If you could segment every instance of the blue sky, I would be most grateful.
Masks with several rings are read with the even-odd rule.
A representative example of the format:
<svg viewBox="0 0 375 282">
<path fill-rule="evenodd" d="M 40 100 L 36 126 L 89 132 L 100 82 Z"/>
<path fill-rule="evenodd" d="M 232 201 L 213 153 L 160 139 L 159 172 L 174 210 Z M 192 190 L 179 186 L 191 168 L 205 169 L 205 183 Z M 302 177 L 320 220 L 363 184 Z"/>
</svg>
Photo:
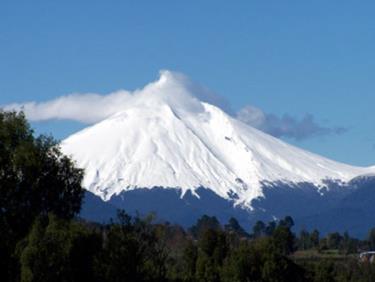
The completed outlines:
<svg viewBox="0 0 375 282">
<path fill-rule="evenodd" d="M 315 135 L 301 139 L 282 136 L 288 142 L 337 160 L 357 165 L 375 164 L 375 30 L 375 1 L 177 1 L 0 1 L 0 106 L 16 102 L 34 101 L 41 102 L 74 92 L 84 93 L 91 92 L 105 94 L 124 88 L 130 90 L 141 87 L 156 79 L 160 69 L 168 69 L 181 72 L 226 98 L 235 112 L 248 105 L 255 106 L 270 115 L 280 118 L 285 114 L 298 121 L 303 120 L 306 114 L 312 114 L 316 124 L 325 128 L 346 128 L 339 134 L 333 133 Z M 75 121 L 50 121 L 32 123 L 38 132 L 51 133 L 58 138 L 62 138 L 84 126 Z"/>
</svg>

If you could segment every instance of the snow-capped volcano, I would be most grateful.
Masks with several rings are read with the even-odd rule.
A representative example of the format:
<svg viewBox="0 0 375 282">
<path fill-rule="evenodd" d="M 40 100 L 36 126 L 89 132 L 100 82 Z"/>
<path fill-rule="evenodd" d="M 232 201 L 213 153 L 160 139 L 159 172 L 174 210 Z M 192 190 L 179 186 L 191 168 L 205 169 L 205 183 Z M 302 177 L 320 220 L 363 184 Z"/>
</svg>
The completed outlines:
<svg viewBox="0 0 375 282">
<path fill-rule="evenodd" d="M 262 195 L 262 181 L 307 182 L 322 185 L 324 179 L 337 179 L 343 181 L 348 181 L 357 176 L 373 172 L 375 169 L 355 167 L 333 161 L 297 148 L 247 125 L 231 116 L 216 106 L 201 101 L 193 95 L 194 87 L 181 83 L 185 78 L 170 72 L 163 72 L 159 80 L 136 92 L 134 96 L 125 103 L 122 110 L 100 122 L 71 136 L 62 142 L 62 152 L 72 156 L 79 166 L 85 169 L 84 187 L 105 200 L 125 190 L 159 187 L 180 189 L 184 192 L 202 187 L 208 188 L 221 197 L 236 199 L 236 204 L 250 206 L 251 200 Z"/>
</svg>

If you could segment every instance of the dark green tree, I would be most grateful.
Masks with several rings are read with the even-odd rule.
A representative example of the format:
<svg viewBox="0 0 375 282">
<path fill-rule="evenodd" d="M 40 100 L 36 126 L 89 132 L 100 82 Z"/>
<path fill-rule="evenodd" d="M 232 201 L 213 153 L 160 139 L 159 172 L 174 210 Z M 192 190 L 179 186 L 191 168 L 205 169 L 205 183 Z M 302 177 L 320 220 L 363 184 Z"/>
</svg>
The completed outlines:
<svg viewBox="0 0 375 282">
<path fill-rule="evenodd" d="M 192 241 L 189 241 L 187 245 L 184 249 L 182 258 L 183 262 L 182 280 L 185 281 L 195 281 L 196 267 L 198 255 L 198 249 L 194 244 Z"/>
<path fill-rule="evenodd" d="M 344 232 L 344 233 L 342 237 L 341 243 L 339 247 L 340 248 L 340 252 L 346 254 L 346 255 L 351 254 L 357 253 L 358 249 L 358 240 L 350 237 L 350 236 L 348 232 Z"/>
<path fill-rule="evenodd" d="M 270 221 L 272 222 L 269 222 L 265 229 L 265 235 L 270 236 L 272 236 L 274 231 L 275 231 L 277 225 L 275 221 Z"/>
<path fill-rule="evenodd" d="M 224 229 L 226 232 L 235 234 L 241 237 L 247 237 L 248 235 L 244 229 L 241 226 L 237 220 L 233 217 L 232 216 L 229 220 L 228 225 L 227 223 L 224 227 Z"/>
<path fill-rule="evenodd" d="M 258 238 L 265 235 L 266 227 L 265 223 L 262 221 L 257 221 L 253 227 L 253 233 L 252 233 L 254 237 L 254 238 Z"/>
<path fill-rule="evenodd" d="M 219 222 L 215 216 L 211 217 L 206 215 L 204 215 L 196 221 L 198 222 L 190 228 L 190 231 L 195 238 L 197 238 L 201 236 L 205 231 L 209 229 L 216 230 L 221 230 L 221 226 Z"/>
<path fill-rule="evenodd" d="M 290 229 L 294 226 L 294 220 L 291 218 L 293 217 L 287 216 L 279 222 L 280 227 L 281 226 L 284 226 Z"/>
<path fill-rule="evenodd" d="M 2 196 L 0 200 L 0 216 L 9 226 L 15 235 L 22 236 L 26 234 L 31 224 L 37 215 L 52 212 L 61 218 L 71 218 L 80 211 L 83 192 L 81 185 L 83 171 L 74 167 L 73 162 L 61 153 L 57 142 L 50 137 L 40 136 L 35 138 L 23 114 L 0 112 L 0 192 Z"/>
<path fill-rule="evenodd" d="M 43 136 L 35 137 L 23 113 L 7 112 L 0 111 L 0 231 L 0 272 L 12 276 L 11 272 L 15 268 L 12 256 L 16 243 L 27 234 L 33 222 L 38 215 L 46 215 L 51 212 L 60 218 L 70 219 L 80 211 L 81 203 L 84 194 L 81 184 L 83 171 L 75 167 L 72 161 L 61 153 L 58 144 L 53 138 Z"/>
<path fill-rule="evenodd" d="M 325 261 L 323 260 L 316 265 L 315 276 L 314 281 L 317 282 L 334 282 L 335 280 L 335 268 L 334 264 L 330 261 Z"/>
<path fill-rule="evenodd" d="M 368 237 L 369 246 L 371 250 L 375 250 L 375 228 L 374 228 L 370 230 Z"/>
<path fill-rule="evenodd" d="M 258 253 L 252 244 L 248 242 L 242 242 L 239 247 L 234 250 L 227 259 L 224 265 L 222 276 L 223 281 L 231 282 L 254 281 L 260 281 L 262 276 L 262 266 L 263 264 L 262 255 Z"/>
<path fill-rule="evenodd" d="M 95 256 L 99 253 L 101 246 L 101 238 L 80 224 L 57 218 L 54 214 L 50 214 L 47 216 L 39 216 L 36 220 L 27 238 L 19 243 L 17 249 L 20 258 L 21 274 L 21 281 L 25 282 L 32 281 L 81 281 L 83 280 L 96 281 L 94 263 Z"/>
<path fill-rule="evenodd" d="M 105 233 L 105 237 L 103 254 L 97 262 L 97 268 L 102 275 L 101 280 L 106 281 L 165 281 L 166 277 L 166 264 L 167 254 L 163 244 L 156 234 L 156 229 L 151 223 L 153 217 L 144 218 L 136 217 L 131 217 L 121 210 L 118 215 L 118 221 L 110 225 Z"/>
<path fill-rule="evenodd" d="M 311 248 L 312 246 L 311 241 L 311 237 L 308 231 L 307 231 L 303 229 L 303 230 L 300 231 L 300 234 L 298 240 L 298 248 L 301 250 L 307 250 Z"/>
<path fill-rule="evenodd" d="M 330 249 L 339 249 L 341 243 L 343 239 L 343 238 L 338 232 L 334 232 L 327 235 L 326 240 L 327 238 L 327 247 Z"/>
<path fill-rule="evenodd" d="M 207 229 L 201 236 L 199 240 L 198 248 L 198 254 L 196 270 L 196 279 L 199 281 L 220 281 L 220 274 L 221 268 L 226 257 L 228 252 L 228 247 L 225 234 L 219 230 Z"/>
<path fill-rule="evenodd" d="M 233 251 L 227 260 L 222 273 L 223 281 L 260 281 L 264 282 L 291 281 L 306 281 L 303 269 L 281 254 L 275 247 L 272 237 L 263 237 L 249 242 L 243 242 L 240 247 Z"/>
<path fill-rule="evenodd" d="M 294 250 L 295 238 L 294 234 L 291 231 L 287 226 L 281 225 L 276 228 L 272 236 L 275 247 L 280 254 L 287 255 L 291 254 Z"/>
<path fill-rule="evenodd" d="M 312 246 L 312 247 L 317 248 L 319 247 L 320 239 L 320 235 L 319 231 L 315 229 L 315 230 L 312 231 L 310 235 L 310 239 Z"/>
</svg>

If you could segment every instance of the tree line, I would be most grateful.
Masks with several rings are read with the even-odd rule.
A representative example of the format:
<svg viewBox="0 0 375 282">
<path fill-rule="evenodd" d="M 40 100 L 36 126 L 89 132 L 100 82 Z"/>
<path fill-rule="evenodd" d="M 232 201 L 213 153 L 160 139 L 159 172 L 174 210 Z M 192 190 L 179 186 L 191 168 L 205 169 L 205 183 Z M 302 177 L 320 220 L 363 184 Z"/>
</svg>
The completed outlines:
<svg viewBox="0 0 375 282">
<path fill-rule="evenodd" d="M 297 234 L 293 233 L 294 220 L 288 216 L 280 220 L 266 223 L 259 220 L 250 230 L 244 229 L 234 217 L 223 226 L 215 217 L 204 215 L 191 227 L 186 229 L 178 225 L 158 221 L 155 215 L 130 215 L 120 210 L 117 217 L 107 224 L 87 222 L 78 217 L 84 194 L 81 184 L 83 171 L 75 167 L 72 161 L 61 153 L 57 142 L 51 137 L 35 136 L 23 113 L 0 112 L 0 281 L 194 281 L 371 281 L 375 281 L 375 266 L 369 262 L 359 262 L 357 256 L 358 251 L 375 249 L 375 228 L 370 232 L 367 240 L 358 240 L 347 234 L 333 233 L 321 236 L 317 230 L 311 231 L 303 230 Z"/>
</svg>

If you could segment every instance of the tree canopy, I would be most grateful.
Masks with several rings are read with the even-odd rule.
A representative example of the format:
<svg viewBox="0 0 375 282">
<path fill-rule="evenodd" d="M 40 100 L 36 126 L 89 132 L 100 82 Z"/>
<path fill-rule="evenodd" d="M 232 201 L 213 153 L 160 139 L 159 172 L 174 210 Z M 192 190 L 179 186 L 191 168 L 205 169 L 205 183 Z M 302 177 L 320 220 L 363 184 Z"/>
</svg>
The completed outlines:
<svg viewBox="0 0 375 282">
<path fill-rule="evenodd" d="M 81 203 L 84 194 L 81 184 L 83 176 L 83 171 L 75 167 L 70 158 L 62 154 L 57 141 L 51 137 L 43 136 L 35 136 L 23 113 L 9 112 L 0 111 L 0 231 L 0 262 L 0 267 L 8 268 L 6 256 L 8 257 L 16 242 L 27 234 L 35 218 L 40 215 L 52 213 L 61 218 L 70 219 L 80 211 Z"/>
</svg>

